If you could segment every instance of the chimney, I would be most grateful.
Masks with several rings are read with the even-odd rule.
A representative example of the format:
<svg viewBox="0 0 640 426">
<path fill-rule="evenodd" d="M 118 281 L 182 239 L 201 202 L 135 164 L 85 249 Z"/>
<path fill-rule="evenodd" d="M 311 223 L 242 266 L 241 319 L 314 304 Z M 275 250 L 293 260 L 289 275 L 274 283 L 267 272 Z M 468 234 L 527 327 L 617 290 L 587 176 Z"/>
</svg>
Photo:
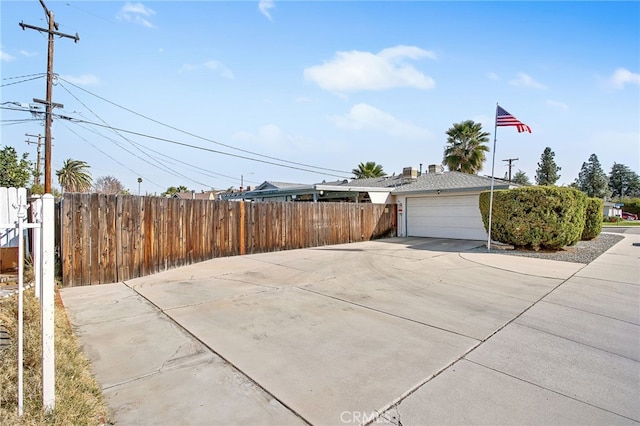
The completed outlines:
<svg viewBox="0 0 640 426">
<path fill-rule="evenodd" d="M 444 169 L 442 165 L 436 164 L 430 164 L 428 167 L 428 173 L 437 173 L 439 174 L 444 172 Z"/>
<path fill-rule="evenodd" d="M 408 181 L 413 181 L 417 180 L 418 173 L 417 169 L 416 169 L 412 167 L 407 167 L 403 168 L 403 180 Z"/>
</svg>

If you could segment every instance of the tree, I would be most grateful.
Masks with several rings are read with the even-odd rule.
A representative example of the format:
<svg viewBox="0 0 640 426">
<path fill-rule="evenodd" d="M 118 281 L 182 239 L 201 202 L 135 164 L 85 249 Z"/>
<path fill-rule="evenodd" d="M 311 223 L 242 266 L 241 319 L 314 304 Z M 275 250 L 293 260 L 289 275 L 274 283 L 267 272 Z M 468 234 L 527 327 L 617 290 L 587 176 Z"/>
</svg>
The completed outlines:
<svg viewBox="0 0 640 426">
<path fill-rule="evenodd" d="M 177 187 L 172 186 L 168 188 L 165 192 L 161 193 L 161 197 L 162 196 L 170 197 L 177 193 L 184 192 L 188 192 L 188 187 L 182 185 Z"/>
<path fill-rule="evenodd" d="M 583 163 L 581 170 L 578 177 L 575 182 L 577 188 L 591 197 L 604 198 L 610 196 L 610 191 L 608 185 L 608 179 L 601 166 L 596 154 L 592 154 L 589 158 L 588 162 Z"/>
<path fill-rule="evenodd" d="M 561 176 L 557 173 L 562 169 L 557 166 L 554 160 L 555 154 L 550 147 L 546 147 L 541 157 L 536 174 L 535 178 L 537 185 L 554 185 Z"/>
<path fill-rule="evenodd" d="M 442 164 L 446 166 L 451 171 L 457 171 L 470 174 L 477 174 L 482 168 L 486 158 L 485 153 L 490 151 L 486 144 L 489 140 L 489 133 L 483 131 L 480 123 L 476 123 L 470 119 L 459 123 L 454 123 L 453 127 L 449 128 L 446 132 L 448 136 Z"/>
<path fill-rule="evenodd" d="M 94 186 L 94 191 L 98 193 L 107 194 L 123 194 L 128 191 L 124 188 L 123 184 L 115 177 L 110 175 L 108 176 L 103 176 L 96 179 Z"/>
<path fill-rule="evenodd" d="M 386 176 L 386 174 L 383 170 L 383 166 L 374 162 L 368 162 L 364 163 L 360 163 L 357 168 L 352 170 L 352 172 L 357 179 L 379 177 Z"/>
<path fill-rule="evenodd" d="M 640 176 L 624 164 L 614 163 L 611 169 L 611 172 L 609 176 L 609 187 L 614 197 L 621 197 L 629 196 L 631 197 L 640 195 Z"/>
<path fill-rule="evenodd" d="M 521 170 L 518 170 L 515 174 L 512 179 L 512 182 L 517 184 L 524 185 L 531 185 L 531 183 L 526 173 Z"/>
<path fill-rule="evenodd" d="M 63 192 L 87 192 L 91 189 L 92 183 L 92 178 L 89 170 L 90 166 L 85 161 L 69 159 L 64 161 L 62 168 L 56 171 L 56 175 Z"/>
<path fill-rule="evenodd" d="M 15 149 L 9 146 L 5 146 L 0 152 L 0 187 L 26 187 L 30 178 L 33 174 L 32 168 L 33 164 L 28 159 L 28 153 L 24 153 L 20 159 Z"/>
</svg>

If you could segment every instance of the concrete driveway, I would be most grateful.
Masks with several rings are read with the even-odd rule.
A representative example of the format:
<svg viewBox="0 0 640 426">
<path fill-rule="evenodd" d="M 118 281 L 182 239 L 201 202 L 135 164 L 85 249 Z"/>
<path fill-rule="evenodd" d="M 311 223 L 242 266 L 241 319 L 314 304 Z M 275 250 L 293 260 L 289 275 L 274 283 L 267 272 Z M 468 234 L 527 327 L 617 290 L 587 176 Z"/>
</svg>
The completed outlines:
<svg viewBox="0 0 640 426">
<path fill-rule="evenodd" d="M 640 422 L 640 319 L 639 248 L 632 245 L 640 236 L 630 235 L 590 265 L 481 253 L 467 252 L 483 242 L 436 239 L 402 238 L 274 253 L 217 259 L 118 284 L 63 289 L 60 294 L 118 424 L 256 424 L 353 424 L 375 422 L 401 425 L 514 423 L 539 424 L 631 424 Z"/>
</svg>

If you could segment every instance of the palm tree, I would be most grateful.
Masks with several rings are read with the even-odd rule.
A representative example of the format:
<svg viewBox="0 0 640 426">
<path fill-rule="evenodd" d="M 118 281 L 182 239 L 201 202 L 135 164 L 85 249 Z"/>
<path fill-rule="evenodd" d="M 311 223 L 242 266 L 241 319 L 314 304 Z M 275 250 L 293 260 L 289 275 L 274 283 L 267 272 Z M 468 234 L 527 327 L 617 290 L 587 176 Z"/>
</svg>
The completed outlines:
<svg viewBox="0 0 640 426">
<path fill-rule="evenodd" d="M 485 153 L 490 149 L 485 145 L 489 140 L 489 133 L 483 131 L 480 123 L 476 123 L 470 119 L 459 123 L 454 123 L 453 127 L 447 130 L 447 146 L 444 152 L 443 165 L 447 166 L 450 171 L 457 171 L 470 174 L 476 174 L 480 171 L 485 160 Z"/>
<path fill-rule="evenodd" d="M 90 190 L 92 186 L 92 177 L 88 170 L 90 167 L 85 161 L 69 159 L 64 161 L 62 168 L 56 171 L 56 175 L 63 191 L 64 192 L 86 192 Z"/>
<path fill-rule="evenodd" d="M 364 163 L 360 163 L 357 168 L 352 170 L 352 172 L 357 179 L 379 177 L 386 176 L 386 174 L 383 170 L 383 166 L 374 162 L 368 162 Z"/>
</svg>

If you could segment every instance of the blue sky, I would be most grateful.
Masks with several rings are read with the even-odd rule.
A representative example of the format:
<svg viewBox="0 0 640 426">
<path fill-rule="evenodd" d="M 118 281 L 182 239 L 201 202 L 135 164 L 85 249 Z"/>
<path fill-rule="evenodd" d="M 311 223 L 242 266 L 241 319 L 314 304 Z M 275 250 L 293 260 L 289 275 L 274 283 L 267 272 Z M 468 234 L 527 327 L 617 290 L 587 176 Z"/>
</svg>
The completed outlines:
<svg viewBox="0 0 640 426">
<path fill-rule="evenodd" d="M 346 178 L 359 162 L 376 161 L 389 175 L 407 166 L 441 164 L 447 130 L 454 123 L 469 119 L 480 122 L 493 139 L 496 102 L 531 128 L 533 132 L 520 134 L 512 127 L 498 128 L 495 176 L 505 176 L 507 158 L 518 158 L 512 171 L 523 170 L 533 182 L 542 151 L 550 146 L 561 169 L 559 184 L 570 184 L 578 175 L 582 164 L 595 152 L 607 174 L 615 161 L 640 172 L 640 2 L 475 2 L 251 1 L 141 2 L 47 1 L 61 32 L 80 35 L 80 42 L 56 37 L 54 72 L 61 76 L 53 90 L 53 101 L 65 105 L 55 113 L 96 124 L 58 119 L 54 121 L 53 170 L 69 157 L 89 162 L 93 178 L 112 174 L 136 194 L 138 177 L 143 177 L 142 192 L 160 193 L 169 186 L 184 185 L 193 190 L 237 188 L 243 175 L 246 187 L 265 180 L 310 183 Z M 46 27 L 45 15 L 38 0 L 0 2 L 0 72 L 2 79 L 0 98 L 5 107 L 27 109 L 33 98 L 45 99 L 45 77 L 24 81 L 46 72 L 47 36 L 18 26 L 19 22 Z M 43 121 L 13 121 L 33 118 L 29 112 L 1 109 L 1 145 L 11 145 L 35 158 L 35 146 L 25 144 L 25 133 L 44 134 Z M 491 174 L 491 153 L 480 174 Z M 137 133 L 113 132 L 109 126 Z"/>
</svg>

